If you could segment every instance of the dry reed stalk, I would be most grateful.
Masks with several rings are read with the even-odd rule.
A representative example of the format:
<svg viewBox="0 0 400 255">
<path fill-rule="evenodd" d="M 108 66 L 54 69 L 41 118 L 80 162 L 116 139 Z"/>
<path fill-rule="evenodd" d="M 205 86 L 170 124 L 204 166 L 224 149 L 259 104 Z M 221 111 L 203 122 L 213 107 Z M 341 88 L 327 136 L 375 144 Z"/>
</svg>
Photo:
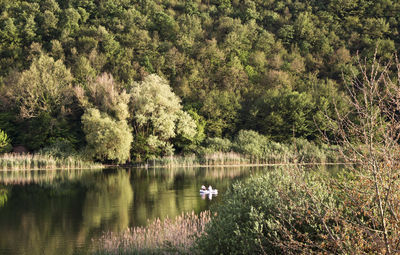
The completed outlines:
<svg viewBox="0 0 400 255">
<path fill-rule="evenodd" d="M 95 247 L 95 254 L 131 254 L 149 251 L 167 252 L 168 250 L 172 250 L 189 253 L 192 247 L 196 238 L 203 234 L 204 234 L 206 224 L 210 221 L 211 215 L 209 211 L 204 211 L 198 215 L 193 212 L 189 213 L 184 213 L 173 220 L 168 218 L 162 221 L 158 218 L 146 227 L 139 227 L 129 228 L 121 233 L 106 232 L 97 240 L 93 240 Z"/>
</svg>

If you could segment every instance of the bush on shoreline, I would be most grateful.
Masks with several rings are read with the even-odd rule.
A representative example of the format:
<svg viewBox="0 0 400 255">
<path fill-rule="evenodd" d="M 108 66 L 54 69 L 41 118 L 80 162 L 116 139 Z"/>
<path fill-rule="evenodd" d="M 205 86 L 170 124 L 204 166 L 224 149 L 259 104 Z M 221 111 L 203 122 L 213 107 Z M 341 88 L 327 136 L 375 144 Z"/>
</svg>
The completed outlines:
<svg viewBox="0 0 400 255">
<path fill-rule="evenodd" d="M 172 167 L 178 166 L 221 165 L 258 164 L 278 164 L 301 163 L 336 163 L 341 161 L 337 148 L 333 145 L 319 144 L 302 139 L 293 139 L 287 143 L 280 143 L 269 140 L 267 137 L 251 130 L 241 130 L 232 143 L 229 139 L 213 138 L 207 138 L 203 146 L 199 146 L 189 154 L 181 156 L 172 156 L 152 159 L 148 160 L 144 163 L 138 163 L 138 166 L 151 167 L 163 166 Z"/>
<path fill-rule="evenodd" d="M 200 254 L 292 254 L 299 252 L 306 254 L 325 251 L 329 253 L 337 253 L 337 248 L 324 237 L 329 235 L 329 231 L 335 226 L 334 211 L 338 203 L 330 187 L 313 173 L 307 173 L 302 170 L 298 171 L 287 168 L 281 168 L 258 177 L 253 177 L 246 181 L 234 184 L 216 210 L 215 216 L 206 228 L 206 234 L 201 237 L 196 244 Z M 316 217 L 317 214 L 324 215 L 324 217 Z M 309 192 L 317 195 L 310 197 Z M 322 249 L 325 245 L 327 250 Z"/>
</svg>

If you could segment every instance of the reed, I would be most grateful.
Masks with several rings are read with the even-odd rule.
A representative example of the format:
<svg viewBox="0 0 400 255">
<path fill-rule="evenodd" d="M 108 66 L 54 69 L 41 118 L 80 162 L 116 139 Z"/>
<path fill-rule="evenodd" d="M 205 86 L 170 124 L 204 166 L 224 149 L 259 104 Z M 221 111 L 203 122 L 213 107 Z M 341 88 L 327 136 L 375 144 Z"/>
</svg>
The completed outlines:
<svg viewBox="0 0 400 255">
<path fill-rule="evenodd" d="M 173 220 L 167 219 L 163 220 L 157 219 L 146 227 L 140 227 L 130 228 L 121 233 L 106 232 L 99 239 L 93 240 L 94 250 L 94 254 L 102 255 L 127 254 L 164 254 L 168 253 L 175 254 L 191 254 L 195 240 L 204 233 L 206 224 L 210 221 L 211 214 L 208 210 L 197 215 L 193 212 L 189 213 L 184 213 Z"/>
<path fill-rule="evenodd" d="M 9 153 L 0 155 L 0 171 L 35 170 L 47 170 L 64 169 L 68 170 L 77 169 L 90 169 L 101 168 L 104 167 L 100 164 L 89 161 L 82 160 L 82 159 L 74 156 L 62 157 L 59 158 L 44 154 L 21 154 Z"/>
<path fill-rule="evenodd" d="M 263 148 L 262 154 L 246 154 L 233 151 L 229 152 L 223 152 L 219 151 L 215 152 L 206 149 L 195 154 L 180 156 L 172 156 L 164 157 L 148 160 L 145 162 L 136 163 L 135 166 L 140 167 L 187 167 L 206 166 L 229 165 L 242 165 L 285 164 L 308 163 L 334 163 L 341 162 L 337 149 L 335 147 L 319 146 L 308 143 L 290 144 L 271 143 L 268 147 Z"/>
<path fill-rule="evenodd" d="M 145 162 L 137 163 L 137 167 L 190 167 L 207 165 L 211 166 L 216 165 L 232 165 L 247 164 L 252 163 L 247 156 L 234 152 L 215 152 L 202 155 L 197 155 L 193 154 L 182 156 L 172 156 L 164 157 L 148 160 Z"/>
</svg>

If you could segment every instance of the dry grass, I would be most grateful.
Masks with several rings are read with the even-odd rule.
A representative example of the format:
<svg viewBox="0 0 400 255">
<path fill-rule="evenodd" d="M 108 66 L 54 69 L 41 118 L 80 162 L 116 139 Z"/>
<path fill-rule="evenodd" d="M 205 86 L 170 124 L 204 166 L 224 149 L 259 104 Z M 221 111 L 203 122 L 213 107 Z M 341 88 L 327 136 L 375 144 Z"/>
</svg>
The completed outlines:
<svg viewBox="0 0 400 255">
<path fill-rule="evenodd" d="M 0 171 L 30 170 L 42 170 L 69 169 L 87 169 L 102 168 L 102 165 L 88 161 L 83 160 L 75 157 L 57 158 L 51 156 L 39 154 L 20 154 L 11 153 L 7 154 L 0 155 Z"/>
<path fill-rule="evenodd" d="M 163 220 L 157 219 L 146 227 L 140 227 L 130 228 L 121 233 L 106 232 L 99 240 L 92 241 L 95 247 L 95 254 L 144 254 L 148 253 L 155 254 L 188 254 L 192 253 L 192 249 L 195 239 L 204 233 L 205 226 L 210 220 L 211 216 L 209 211 L 205 211 L 198 215 L 194 213 L 184 213 L 173 220 L 167 219 Z"/>
</svg>

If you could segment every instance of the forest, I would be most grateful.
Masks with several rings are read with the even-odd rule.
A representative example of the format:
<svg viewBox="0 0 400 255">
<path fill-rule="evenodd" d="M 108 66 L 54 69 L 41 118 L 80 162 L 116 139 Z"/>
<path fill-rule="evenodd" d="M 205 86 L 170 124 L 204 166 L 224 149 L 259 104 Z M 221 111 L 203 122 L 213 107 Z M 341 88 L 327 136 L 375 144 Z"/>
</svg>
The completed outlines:
<svg viewBox="0 0 400 255">
<path fill-rule="evenodd" d="M 205 169 L 218 164 L 217 177 L 224 181 L 242 174 L 229 169 L 224 176 L 219 166 L 248 167 L 262 167 L 262 173 L 227 184 L 226 192 L 219 186 L 222 195 L 218 203 L 207 211 L 188 214 L 164 225 L 156 224 L 103 235 L 100 239 L 92 239 L 96 254 L 128 254 L 144 252 L 148 254 L 315 254 L 400 254 L 400 62 L 398 57 L 400 42 L 400 1 L 394 0 L 0 0 L 0 171 L 29 175 L 41 172 L 20 170 L 61 169 L 65 170 L 110 167 L 133 167 L 126 171 L 119 169 L 113 178 L 95 178 L 91 182 L 97 193 L 90 193 L 86 184 L 88 207 L 97 214 L 75 213 L 81 218 L 86 215 L 90 223 L 82 226 L 108 226 L 101 218 L 115 218 L 108 208 L 117 208 L 110 201 L 119 200 L 122 204 L 121 222 L 128 225 L 128 202 L 147 198 L 153 209 L 158 186 L 172 195 L 164 201 L 182 202 L 172 196 L 188 190 L 183 181 L 198 177 L 193 168 L 200 165 Z M 155 170 L 156 162 L 170 159 L 189 167 L 190 178 L 179 173 L 169 184 L 149 184 L 147 173 L 163 173 Z M 0 207 L 5 208 L 21 203 L 17 196 L 26 186 L 13 187 L 0 184 Z M 40 183 L 51 194 L 76 188 L 57 181 L 54 189 Z M 198 194 L 201 181 L 193 179 L 189 205 Z M 341 170 L 328 171 L 319 163 L 334 162 Z M 131 175 L 141 173 L 137 166 L 145 166 L 143 178 L 136 182 Z M 29 228 L 28 221 L 44 217 L 25 216 L 20 226 Z M 184 233 L 181 237 L 158 238 L 175 232 L 178 228 Z M 50 218 L 64 226 L 70 224 L 55 214 Z M 141 246 L 144 242 L 157 240 L 160 246 Z M 47 216 L 55 208 L 62 208 L 59 203 L 48 206 Z M 135 191 L 131 188 L 149 189 L 150 195 Z M 43 234 L 44 247 L 53 240 Z M 46 228 L 38 228 L 34 233 L 45 233 Z M 272 170 L 266 163 L 279 163 Z M 8 219 L 18 219 L 12 210 Z M 98 192 L 105 199 L 94 200 Z M 68 203 L 79 199 L 65 197 Z M 29 236 L 29 244 L 38 242 Z M 28 189 L 28 195 L 36 189 Z"/>
<path fill-rule="evenodd" d="M 322 142 L 321 133 L 332 136 L 325 117 L 335 118 L 335 114 L 348 112 L 345 92 L 352 78 L 358 76 L 357 57 L 372 62 L 374 53 L 383 61 L 390 60 L 399 47 L 400 2 L 392 0 L 123 0 L 0 0 L 0 151 L 7 152 L 19 144 L 31 152 L 60 150 L 63 154 L 80 152 L 97 161 L 123 163 L 129 160 L 143 160 L 165 155 L 191 153 L 212 144 L 220 148 L 231 141 L 248 139 L 243 134 L 273 142 L 285 144 L 295 139 L 318 144 Z"/>
</svg>

